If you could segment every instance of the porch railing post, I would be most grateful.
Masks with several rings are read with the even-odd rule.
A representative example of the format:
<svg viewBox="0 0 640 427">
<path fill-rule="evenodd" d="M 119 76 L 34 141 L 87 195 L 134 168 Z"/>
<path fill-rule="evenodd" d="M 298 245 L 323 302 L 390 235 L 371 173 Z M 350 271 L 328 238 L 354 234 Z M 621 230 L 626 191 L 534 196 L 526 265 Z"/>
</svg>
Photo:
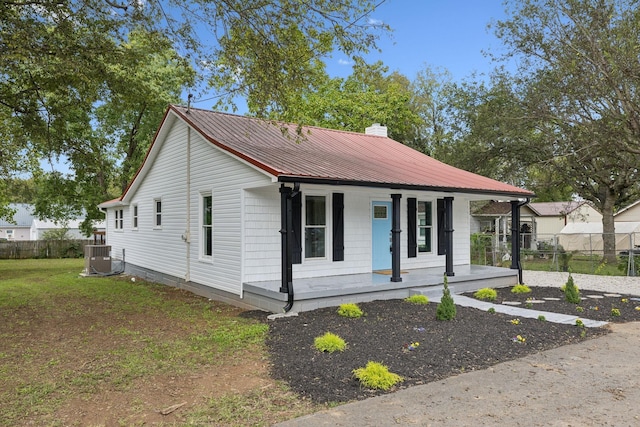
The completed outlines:
<svg viewBox="0 0 640 427">
<path fill-rule="evenodd" d="M 445 229 L 444 229 L 446 245 L 445 264 L 445 276 L 451 277 L 455 275 L 453 268 L 453 231 L 454 233 L 453 224 L 453 197 L 444 197 L 445 219 Z"/>
<path fill-rule="evenodd" d="M 392 267 L 392 275 L 390 281 L 393 282 L 402 282 L 400 262 L 400 254 L 401 250 L 400 245 L 401 221 L 400 208 L 400 200 L 402 196 L 401 194 L 391 194 L 392 200 Z"/>
</svg>

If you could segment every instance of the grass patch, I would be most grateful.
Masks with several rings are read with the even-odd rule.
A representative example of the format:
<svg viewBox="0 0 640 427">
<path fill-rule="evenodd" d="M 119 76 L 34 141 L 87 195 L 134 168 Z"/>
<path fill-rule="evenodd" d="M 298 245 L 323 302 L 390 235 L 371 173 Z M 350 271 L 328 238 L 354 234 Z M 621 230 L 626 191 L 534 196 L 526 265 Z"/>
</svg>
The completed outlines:
<svg viewBox="0 0 640 427">
<path fill-rule="evenodd" d="M 133 282 L 120 276 L 79 278 L 84 259 L 61 259 L 57 260 L 0 260 L 0 351 L 0 407 L 5 408 L 0 425 L 22 425 L 27 422 L 44 425 L 69 401 L 85 401 L 93 395 L 113 390 L 137 392 L 138 385 L 152 379 L 188 376 L 214 365 L 223 370 L 225 362 L 233 364 L 265 357 L 264 344 L 268 326 L 252 319 L 240 317 L 241 310 L 176 289 L 139 280 Z"/>
</svg>

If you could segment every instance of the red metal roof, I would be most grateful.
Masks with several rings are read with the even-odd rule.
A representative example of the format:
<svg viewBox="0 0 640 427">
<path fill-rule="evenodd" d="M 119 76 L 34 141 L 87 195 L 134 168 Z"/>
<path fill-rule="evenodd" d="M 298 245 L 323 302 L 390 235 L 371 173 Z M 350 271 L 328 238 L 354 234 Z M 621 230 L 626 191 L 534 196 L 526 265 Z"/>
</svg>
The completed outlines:
<svg viewBox="0 0 640 427">
<path fill-rule="evenodd" d="M 303 127 L 301 139 L 296 137 L 296 125 L 288 124 L 278 125 L 254 118 L 172 105 L 167 113 L 173 112 L 189 124 L 207 140 L 218 147 L 235 155 L 283 181 L 323 182 L 347 185 L 380 186 L 391 188 L 411 188 L 428 190 L 499 194 L 514 197 L 533 197 L 532 192 L 447 165 L 389 138 L 364 134 L 313 127 Z M 288 129 L 289 135 L 283 134 L 283 129 Z"/>
</svg>

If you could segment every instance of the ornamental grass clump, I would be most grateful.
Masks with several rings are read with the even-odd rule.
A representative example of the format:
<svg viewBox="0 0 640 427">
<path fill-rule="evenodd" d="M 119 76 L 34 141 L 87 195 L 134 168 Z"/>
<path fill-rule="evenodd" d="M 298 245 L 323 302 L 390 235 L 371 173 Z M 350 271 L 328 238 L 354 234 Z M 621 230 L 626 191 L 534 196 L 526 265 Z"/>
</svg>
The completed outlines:
<svg viewBox="0 0 640 427">
<path fill-rule="evenodd" d="M 363 311 L 359 308 L 357 304 L 353 303 L 348 303 L 344 304 L 341 304 L 336 312 L 341 316 L 351 318 L 358 318 L 364 315 Z"/>
<path fill-rule="evenodd" d="M 405 298 L 405 302 L 409 302 L 415 304 L 428 304 L 429 300 L 427 296 L 420 294 L 415 294 Z"/>
<path fill-rule="evenodd" d="M 314 343 L 315 348 L 319 351 L 332 353 L 336 351 L 344 351 L 346 347 L 346 342 L 339 336 L 330 332 L 328 332 L 323 335 L 315 338 Z"/>
<path fill-rule="evenodd" d="M 531 291 L 530 287 L 526 286 L 528 285 L 520 284 L 516 284 L 511 290 L 512 293 L 520 294 L 525 293 L 530 293 Z"/>
<path fill-rule="evenodd" d="M 451 320 L 455 318 L 456 314 L 456 308 L 448 286 L 448 279 L 446 275 L 444 277 L 444 284 L 443 295 L 440 302 L 437 306 L 436 312 L 436 316 L 437 320 Z"/>
<path fill-rule="evenodd" d="M 569 274 L 568 280 L 564 288 L 565 300 L 571 303 L 577 304 L 581 302 L 580 294 L 578 289 L 574 283 L 572 276 Z"/>
<path fill-rule="evenodd" d="M 366 387 L 374 389 L 388 390 L 398 383 L 404 380 L 402 377 L 389 371 L 387 367 L 381 363 L 369 361 L 365 367 L 356 369 L 353 372 L 354 376 Z"/>
<path fill-rule="evenodd" d="M 489 288 L 483 288 L 481 289 L 480 289 L 474 293 L 474 297 L 477 299 L 485 301 L 495 301 L 497 297 L 497 292 L 495 289 Z"/>
</svg>

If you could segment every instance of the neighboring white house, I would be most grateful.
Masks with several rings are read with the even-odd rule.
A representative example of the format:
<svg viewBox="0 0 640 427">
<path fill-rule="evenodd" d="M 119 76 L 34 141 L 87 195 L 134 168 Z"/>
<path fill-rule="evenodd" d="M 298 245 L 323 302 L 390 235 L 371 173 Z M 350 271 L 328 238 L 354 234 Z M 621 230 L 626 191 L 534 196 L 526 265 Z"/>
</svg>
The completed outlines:
<svg viewBox="0 0 640 427">
<path fill-rule="evenodd" d="M 11 241 L 20 241 L 39 240 L 43 238 L 45 232 L 57 229 L 67 228 L 67 235 L 72 239 L 88 239 L 82 233 L 80 229 L 81 219 L 76 219 L 62 222 L 47 220 L 41 220 L 33 215 L 34 207 L 29 204 L 10 204 L 9 207 L 15 211 L 12 222 L 0 219 L 0 239 Z M 104 231 L 105 227 L 104 222 L 100 222 L 95 225 L 94 229 L 98 231 Z"/>
<path fill-rule="evenodd" d="M 71 239 L 87 239 L 88 237 L 83 234 L 80 227 L 82 220 L 78 219 L 61 222 L 48 220 L 40 220 L 34 217 L 30 230 L 31 240 L 38 240 L 43 239 L 43 235 L 49 231 L 63 228 L 67 228 L 67 236 Z M 99 231 L 104 231 L 105 225 L 103 221 L 95 224 L 94 230 Z"/>
<path fill-rule="evenodd" d="M 127 272 L 241 304 L 247 284 L 279 281 L 293 303 L 292 283 L 298 280 L 328 278 L 334 286 L 347 276 L 389 270 L 392 282 L 399 282 L 408 269 L 437 267 L 440 277 L 469 271 L 470 201 L 499 197 L 516 201 L 534 195 L 528 191 L 448 166 L 386 137 L 386 127 L 375 125 L 364 134 L 311 127 L 303 128 L 300 140 L 296 141 L 296 125 L 280 127 L 256 119 L 170 105 L 140 169 L 122 196 L 99 205 L 106 212 L 107 242 L 116 258 L 126 258 Z"/>
<path fill-rule="evenodd" d="M 8 207 L 16 212 L 15 213 L 12 220 L 8 221 L 0 218 L 0 240 L 17 241 L 26 241 L 31 239 L 30 229 L 33 221 L 32 206 L 27 204 L 17 203 L 12 203 Z"/>
<path fill-rule="evenodd" d="M 537 237 L 539 241 L 552 240 L 553 236 L 561 232 L 566 225 L 572 223 L 602 223 L 602 214 L 598 211 L 589 203 L 585 201 L 566 201 L 564 202 L 551 202 L 529 203 L 528 206 L 535 215 L 535 228 Z"/>
<path fill-rule="evenodd" d="M 614 214 L 614 220 L 616 223 L 621 222 L 640 222 L 640 200 L 639 200 L 620 210 Z"/>
</svg>

